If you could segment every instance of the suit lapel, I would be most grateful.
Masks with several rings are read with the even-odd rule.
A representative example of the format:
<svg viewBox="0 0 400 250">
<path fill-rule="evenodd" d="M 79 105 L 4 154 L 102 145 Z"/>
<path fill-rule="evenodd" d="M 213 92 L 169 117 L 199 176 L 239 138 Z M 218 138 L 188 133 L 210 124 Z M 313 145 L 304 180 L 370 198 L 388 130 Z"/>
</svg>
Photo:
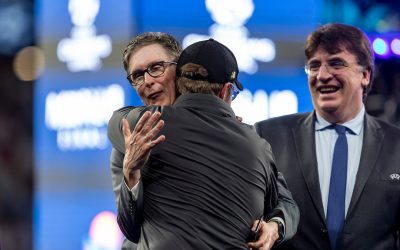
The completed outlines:
<svg viewBox="0 0 400 250">
<path fill-rule="evenodd" d="M 302 119 L 292 130 L 293 138 L 294 138 L 297 156 L 301 170 L 309 192 L 320 217 L 321 220 L 325 222 L 325 219 L 322 201 L 320 188 L 318 172 L 316 155 L 315 142 L 315 121 L 314 114 L 313 112 L 304 118 L 304 123 Z"/>
<path fill-rule="evenodd" d="M 356 180 L 352 196 L 347 214 L 349 215 L 355 207 L 357 202 L 372 171 L 375 165 L 382 147 L 384 135 L 380 127 L 372 117 L 366 114 L 364 124 L 364 128 L 363 143 L 360 162 L 359 168 L 357 173 Z"/>
</svg>

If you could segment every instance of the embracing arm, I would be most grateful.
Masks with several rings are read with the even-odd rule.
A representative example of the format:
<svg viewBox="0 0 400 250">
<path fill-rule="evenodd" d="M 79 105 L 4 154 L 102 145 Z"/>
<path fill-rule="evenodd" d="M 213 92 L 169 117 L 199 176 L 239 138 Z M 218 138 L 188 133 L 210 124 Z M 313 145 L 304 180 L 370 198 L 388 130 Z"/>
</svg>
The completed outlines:
<svg viewBox="0 0 400 250">
<path fill-rule="evenodd" d="M 275 160 L 273 160 L 272 168 L 277 180 L 278 192 L 278 203 L 276 207 L 272 211 L 268 218 L 271 218 L 277 216 L 281 217 L 284 221 L 285 231 L 284 237 L 280 243 L 292 238 L 295 234 L 297 232 L 297 228 L 299 223 L 300 216 L 300 212 L 296 203 L 294 200 L 292 195 L 288 188 L 286 181 L 282 173 L 278 172 L 277 168 L 275 164 Z M 258 122 L 254 125 L 254 129 L 260 136 L 261 134 L 260 127 L 258 126 Z M 273 154 L 273 148 L 270 148 L 271 155 L 273 159 L 275 158 Z"/>
<path fill-rule="evenodd" d="M 140 179 L 140 169 L 147 162 L 151 149 L 166 139 L 162 134 L 156 138 L 155 137 L 164 125 L 163 121 L 159 119 L 161 115 L 159 106 L 151 106 L 149 107 L 129 107 L 120 109 L 114 112 L 108 124 L 108 136 L 115 150 L 121 153 L 124 162 L 117 161 L 112 162 L 111 166 L 113 178 L 114 191 L 118 185 L 118 174 L 120 174 L 120 169 L 122 169 L 123 179 L 130 189 L 137 184 Z M 135 128 L 132 130 L 129 128 Z"/>
<path fill-rule="evenodd" d="M 277 182 L 278 192 L 278 204 L 273 210 L 269 217 L 273 217 L 277 215 L 283 219 L 285 228 L 284 237 L 282 240 L 282 242 L 292 238 L 295 234 L 297 230 L 297 227 L 299 223 L 300 213 L 297 205 L 293 198 L 291 193 L 288 189 L 285 179 L 282 173 L 278 172 Z"/>
<path fill-rule="evenodd" d="M 297 230 L 300 215 L 298 207 L 287 187 L 286 181 L 282 173 L 278 172 L 274 162 L 275 161 L 271 160 L 272 179 L 276 181 L 277 197 L 277 204 L 275 203 L 272 208 L 264 217 L 265 222 L 260 223 L 257 241 L 248 243 L 252 249 L 258 249 L 262 247 L 262 249 L 269 249 L 293 237 Z M 275 158 L 274 157 L 269 144 L 267 149 L 272 159 Z M 255 221 L 252 228 L 253 232 L 255 229 L 258 221 Z"/>
<path fill-rule="evenodd" d="M 114 193 L 116 197 L 118 210 L 118 223 L 123 234 L 131 241 L 136 242 L 139 240 L 142 221 L 142 213 L 143 195 L 141 189 L 140 174 L 140 170 L 147 160 L 150 152 L 153 147 L 164 140 L 164 136 L 160 136 L 154 139 L 155 135 L 159 132 L 163 125 L 163 121 L 159 121 L 160 113 L 155 111 L 152 115 L 150 112 L 145 112 L 146 108 L 142 107 L 138 108 L 129 107 L 115 111 L 109 123 L 108 130 L 108 135 L 113 147 L 111 155 L 111 167 Z M 130 189 L 136 185 L 136 195 L 134 198 Z M 129 127 L 134 127 L 133 132 Z"/>
<path fill-rule="evenodd" d="M 122 119 L 126 118 L 128 114 L 135 107 L 125 107 L 114 112 L 108 124 L 108 135 L 109 139 L 113 145 L 110 158 L 110 164 L 113 189 L 118 210 L 118 223 L 121 230 L 127 239 L 134 242 L 137 242 L 140 236 L 141 216 L 141 212 L 136 209 L 131 211 L 130 207 L 141 207 L 142 201 L 141 199 L 133 200 L 124 181 L 123 172 L 123 164 L 125 147 L 124 144 L 124 139 L 122 131 Z M 139 205 L 135 204 L 139 202 Z M 124 244 L 128 244 L 126 241 Z"/>
<path fill-rule="evenodd" d="M 125 237 L 131 241 L 137 243 L 140 236 L 140 230 L 142 218 L 142 213 L 140 210 L 142 206 L 143 198 L 140 192 L 136 193 L 139 195 L 136 198 L 132 196 L 131 192 L 125 184 L 122 170 L 124 154 L 113 148 L 111 153 L 110 164 L 112 174 L 112 178 L 113 190 L 115 195 L 118 211 L 118 215 L 117 220 L 120 228 Z M 125 245 L 130 243 L 124 242 Z"/>
<path fill-rule="evenodd" d="M 140 237 L 140 233 L 142 222 L 143 217 L 142 216 L 143 212 L 142 208 L 143 202 L 143 192 L 138 192 L 138 196 L 136 200 L 134 199 L 130 190 L 124 184 L 121 188 L 120 197 L 118 205 L 118 215 L 117 219 L 119 227 L 126 238 L 133 242 L 137 243 Z M 140 181 L 137 185 L 141 185 Z"/>
</svg>

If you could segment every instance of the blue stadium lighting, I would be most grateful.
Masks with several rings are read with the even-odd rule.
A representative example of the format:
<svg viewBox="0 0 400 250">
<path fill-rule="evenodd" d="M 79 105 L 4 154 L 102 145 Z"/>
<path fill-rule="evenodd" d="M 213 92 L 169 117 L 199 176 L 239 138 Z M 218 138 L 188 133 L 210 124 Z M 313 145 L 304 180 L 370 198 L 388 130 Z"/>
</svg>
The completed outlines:
<svg viewBox="0 0 400 250">
<path fill-rule="evenodd" d="M 384 56 L 388 54 L 389 50 L 389 49 L 388 45 L 386 41 L 380 38 L 376 38 L 373 42 L 372 44 L 374 52 L 379 55 Z"/>
<path fill-rule="evenodd" d="M 391 42 L 391 49 L 394 54 L 399 55 L 400 55 L 400 39 L 396 38 Z"/>
</svg>

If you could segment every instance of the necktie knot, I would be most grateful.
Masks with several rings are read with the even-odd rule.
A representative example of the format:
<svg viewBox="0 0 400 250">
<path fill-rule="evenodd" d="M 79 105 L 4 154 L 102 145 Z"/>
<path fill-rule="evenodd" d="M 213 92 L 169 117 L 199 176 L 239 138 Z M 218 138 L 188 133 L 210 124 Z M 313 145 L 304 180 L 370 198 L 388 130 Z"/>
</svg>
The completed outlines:
<svg viewBox="0 0 400 250">
<path fill-rule="evenodd" d="M 334 128 L 339 135 L 344 135 L 346 132 L 346 127 L 342 125 L 336 124 L 332 125 L 334 126 Z"/>
</svg>

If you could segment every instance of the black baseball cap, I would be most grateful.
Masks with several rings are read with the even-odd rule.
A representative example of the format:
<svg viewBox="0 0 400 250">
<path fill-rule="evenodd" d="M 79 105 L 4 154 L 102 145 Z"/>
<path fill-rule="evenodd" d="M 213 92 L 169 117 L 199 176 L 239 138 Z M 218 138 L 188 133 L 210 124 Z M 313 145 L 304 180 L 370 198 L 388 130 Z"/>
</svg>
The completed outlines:
<svg viewBox="0 0 400 250">
<path fill-rule="evenodd" d="M 181 76 L 181 72 L 180 70 L 182 66 L 188 63 L 194 63 L 203 66 L 208 72 L 208 77 L 202 80 L 205 80 L 212 83 L 219 83 L 224 84 L 228 82 L 235 83 L 235 84 L 239 90 L 243 90 L 243 86 L 237 79 L 238 74 L 239 72 L 237 62 L 235 57 L 231 50 L 224 45 L 213 39 L 207 39 L 209 40 L 200 41 L 192 44 L 183 50 L 177 62 L 177 76 Z M 190 78 L 190 77 L 185 75 L 185 77 Z"/>
</svg>

